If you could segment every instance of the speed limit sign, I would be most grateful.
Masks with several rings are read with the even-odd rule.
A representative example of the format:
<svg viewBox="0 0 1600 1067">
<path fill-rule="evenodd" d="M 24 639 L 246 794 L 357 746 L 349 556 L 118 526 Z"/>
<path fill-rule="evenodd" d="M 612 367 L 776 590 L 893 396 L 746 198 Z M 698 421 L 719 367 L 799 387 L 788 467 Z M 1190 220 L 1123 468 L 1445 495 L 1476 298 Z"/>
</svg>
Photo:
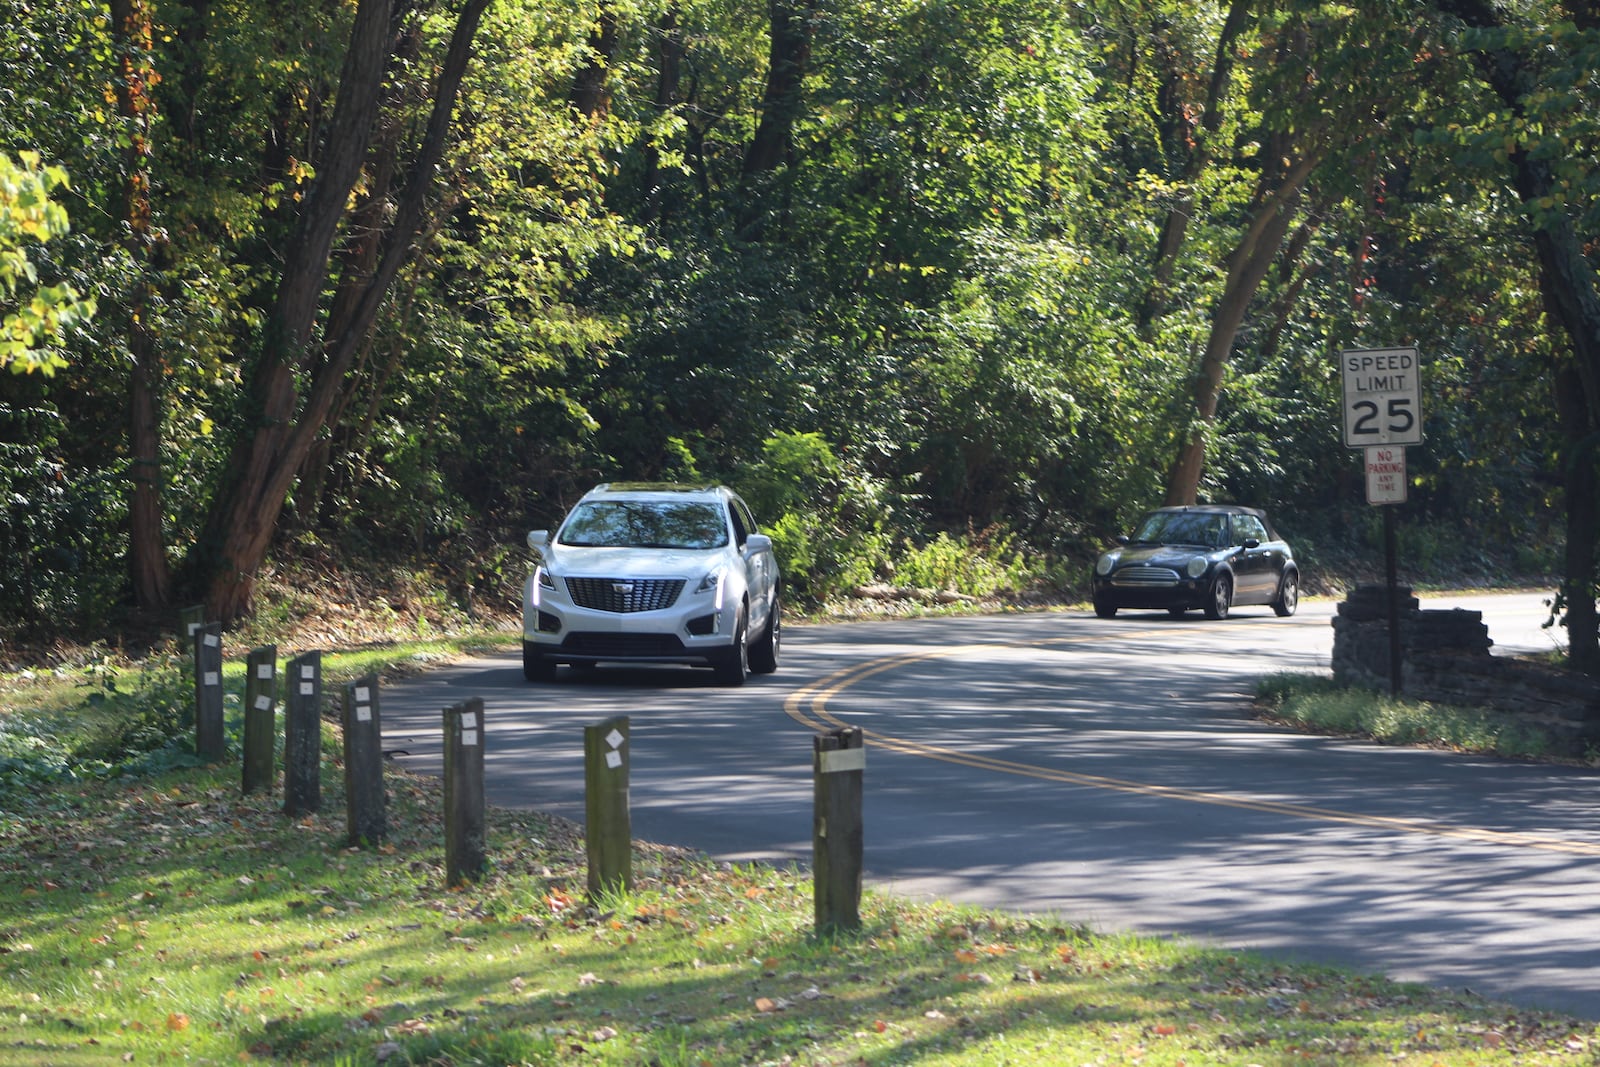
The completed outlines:
<svg viewBox="0 0 1600 1067">
<path fill-rule="evenodd" d="M 1420 399 L 1420 362 L 1416 348 L 1345 350 L 1340 356 L 1343 385 L 1343 421 L 1344 443 L 1349 447 L 1420 445 L 1422 438 Z"/>
</svg>

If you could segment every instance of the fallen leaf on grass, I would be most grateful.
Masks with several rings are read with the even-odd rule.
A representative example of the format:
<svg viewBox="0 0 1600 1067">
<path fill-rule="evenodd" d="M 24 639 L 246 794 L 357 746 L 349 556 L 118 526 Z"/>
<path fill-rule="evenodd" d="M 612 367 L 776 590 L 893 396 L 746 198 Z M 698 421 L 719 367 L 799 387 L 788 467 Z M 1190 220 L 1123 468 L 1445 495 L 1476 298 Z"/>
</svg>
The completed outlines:
<svg viewBox="0 0 1600 1067">
<path fill-rule="evenodd" d="M 188 1029 L 190 1025 L 190 1019 L 186 1014 L 175 1012 L 168 1015 L 166 1022 L 166 1026 L 169 1031 L 180 1032 Z"/>
</svg>

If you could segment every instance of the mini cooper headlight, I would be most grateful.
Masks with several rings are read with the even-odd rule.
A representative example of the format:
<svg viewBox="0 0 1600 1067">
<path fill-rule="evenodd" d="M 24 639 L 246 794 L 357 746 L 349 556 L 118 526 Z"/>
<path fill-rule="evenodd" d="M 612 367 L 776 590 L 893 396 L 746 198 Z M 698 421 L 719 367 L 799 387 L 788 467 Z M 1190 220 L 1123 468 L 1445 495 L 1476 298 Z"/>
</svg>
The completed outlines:
<svg viewBox="0 0 1600 1067">
<path fill-rule="evenodd" d="M 1186 567 L 1186 573 L 1192 579 L 1198 579 L 1205 573 L 1209 565 L 1209 560 L 1201 556 L 1196 556 L 1189 560 Z"/>
<path fill-rule="evenodd" d="M 1102 577 L 1109 575 L 1115 566 L 1119 558 L 1118 553 L 1108 553 L 1103 555 L 1098 559 L 1095 569 L 1096 574 Z"/>
</svg>

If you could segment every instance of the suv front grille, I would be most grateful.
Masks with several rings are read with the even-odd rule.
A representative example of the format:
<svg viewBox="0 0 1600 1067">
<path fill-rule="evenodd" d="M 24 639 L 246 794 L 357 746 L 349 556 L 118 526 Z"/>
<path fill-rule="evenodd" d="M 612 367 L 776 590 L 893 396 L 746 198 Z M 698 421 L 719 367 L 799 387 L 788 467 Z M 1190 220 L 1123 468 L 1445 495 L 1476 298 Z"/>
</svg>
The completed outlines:
<svg viewBox="0 0 1600 1067">
<path fill-rule="evenodd" d="M 677 599 L 685 583 L 682 579 L 566 578 L 566 584 L 574 604 L 585 609 L 617 613 L 634 613 L 660 610 L 671 606 Z"/>
</svg>

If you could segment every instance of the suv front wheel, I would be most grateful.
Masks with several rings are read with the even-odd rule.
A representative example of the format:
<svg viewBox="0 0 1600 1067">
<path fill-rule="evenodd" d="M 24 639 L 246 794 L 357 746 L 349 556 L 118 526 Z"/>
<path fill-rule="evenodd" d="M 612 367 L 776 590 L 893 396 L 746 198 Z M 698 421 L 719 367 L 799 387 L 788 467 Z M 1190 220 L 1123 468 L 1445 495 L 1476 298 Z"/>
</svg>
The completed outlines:
<svg viewBox="0 0 1600 1067">
<path fill-rule="evenodd" d="M 523 668 L 525 679 L 531 682 L 549 682 L 555 679 L 557 663 L 544 656 L 532 642 L 523 641 Z"/>
<path fill-rule="evenodd" d="M 726 686 L 742 686 L 747 679 L 750 671 L 750 653 L 748 641 L 748 611 L 742 604 L 737 619 L 732 644 L 720 654 L 713 667 L 718 684 Z"/>
<path fill-rule="evenodd" d="M 780 657 L 781 635 L 781 606 L 779 600 L 774 596 L 769 613 L 767 626 L 763 634 L 759 636 L 749 650 L 749 662 L 751 671 L 760 674 L 773 673 L 777 669 Z"/>
</svg>

